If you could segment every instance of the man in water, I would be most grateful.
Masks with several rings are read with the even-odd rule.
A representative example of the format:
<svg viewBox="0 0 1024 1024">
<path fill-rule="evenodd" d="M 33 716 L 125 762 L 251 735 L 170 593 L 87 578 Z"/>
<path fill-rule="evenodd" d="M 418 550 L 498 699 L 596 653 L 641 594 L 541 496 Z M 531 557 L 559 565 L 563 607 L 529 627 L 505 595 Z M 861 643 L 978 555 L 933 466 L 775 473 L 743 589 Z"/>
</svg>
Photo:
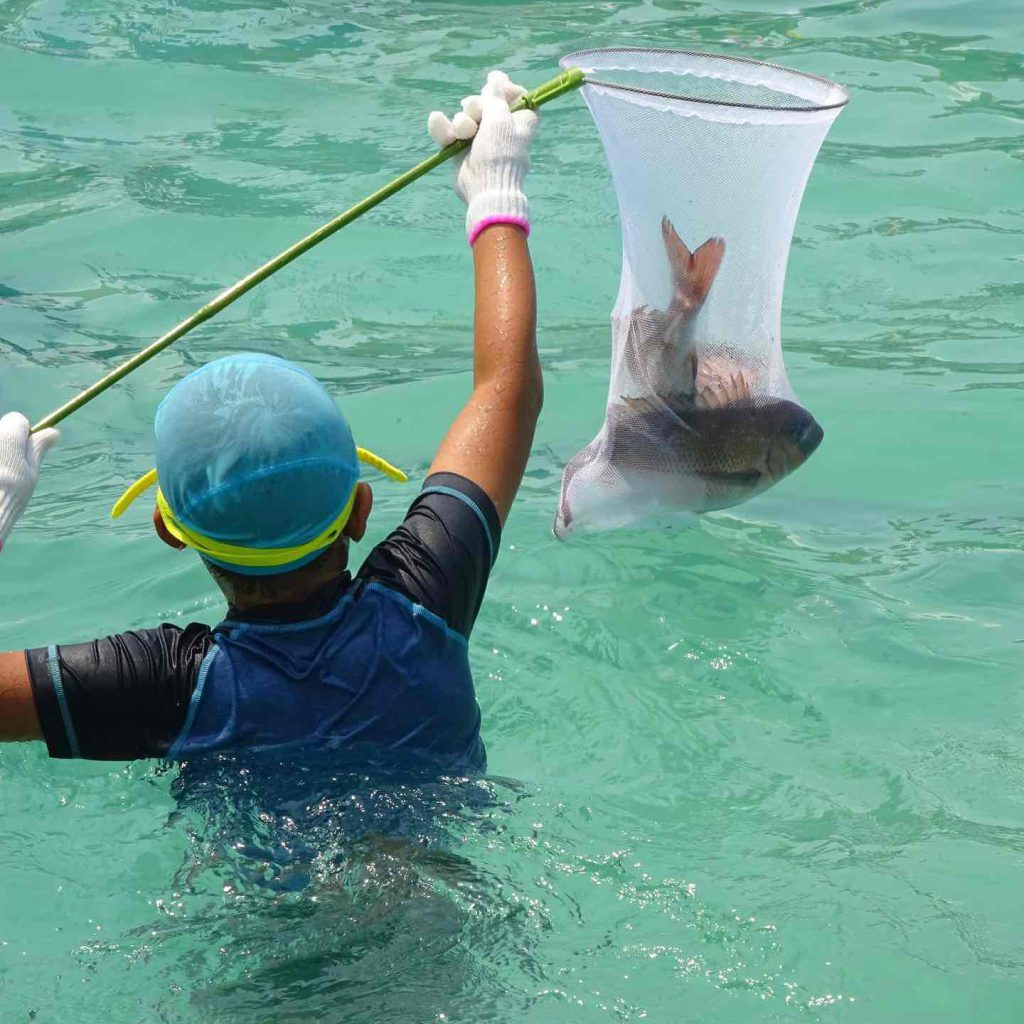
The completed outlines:
<svg viewBox="0 0 1024 1024">
<path fill-rule="evenodd" d="M 508 108 L 524 91 L 493 71 L 481 96 L 469 98 L 453 121 L 431 114 L 430 132 L 439 144 L 476 135 L 457 172 L 456 189 L 467 204 L 467 231 L 475 268 L 474 381 L 472 395 L 441 443 L 422 488 L 401 525 L 369 553 L 355 577 L 348 571 L 349 545 L 363 538 L 372 506 L 372 489 L 359 479 L 358 459 L 401 477 L 381 459 L 355 446 L 347 421 L 322 386 L 305 371 L 276 357 L 246 353 L 217 360 L 188 375 L 167 394 L 155 415 L 156 470 L 127 491 L 116 515 L 152 482 L 159 485 L 153 519 L 157 535 L 172 548 L 196 550 L 228 599 L 228 616 L 218 627 L 164 625 L 87 642 L 0 654 L 0 740 L 45 740 L 50 756 L 103 759 L 182 758 L 218 750 L 319 742 L 353 752 L 432 758 L 456 768 L 482 770 L 485 756 L 466 647 L 499 546 L 500 533 L 522 479 L 542 400 L 542 379 L 535 338 L 535 288 L 528 246 L 528 205 L 522 189 L 537 114 Z M 30 435 L 26 418 L 14 412 L 0 419 L 0 545 L 32 496 L 42 457 L 57 439 L 56 430 Z"/>
</svg>

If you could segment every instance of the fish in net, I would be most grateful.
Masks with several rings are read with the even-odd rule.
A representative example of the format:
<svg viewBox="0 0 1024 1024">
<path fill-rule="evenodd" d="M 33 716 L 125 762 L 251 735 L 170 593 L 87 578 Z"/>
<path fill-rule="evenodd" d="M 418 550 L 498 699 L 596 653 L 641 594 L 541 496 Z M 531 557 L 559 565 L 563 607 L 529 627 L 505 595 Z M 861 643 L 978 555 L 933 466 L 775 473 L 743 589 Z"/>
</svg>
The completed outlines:
<svg viewBox="0 0 1024 1024">
<path fill-rule="evenodd" d="M 604 423 L 597 437 L 566 464 L 554 529 L 559 538 L 579 530 L 662 523 L 684 514 L 727 508 L 764 491 L 800 466 L 821 444 L 824 430 L 794 395 L 782 361 L 781 307 L 786 265 L 797 213 L 810 170 L 829 127 L 848 98 L 843 88 L 822 78 L 745 59 L 676 51 L 626 49 L 572 53 L 561 63 L 581 66 L 587 76 L 583 91 L 604 145 L 618 201 L 623 252 L 619 293 L 612 315 L 612 361 Z"/>
</svg>

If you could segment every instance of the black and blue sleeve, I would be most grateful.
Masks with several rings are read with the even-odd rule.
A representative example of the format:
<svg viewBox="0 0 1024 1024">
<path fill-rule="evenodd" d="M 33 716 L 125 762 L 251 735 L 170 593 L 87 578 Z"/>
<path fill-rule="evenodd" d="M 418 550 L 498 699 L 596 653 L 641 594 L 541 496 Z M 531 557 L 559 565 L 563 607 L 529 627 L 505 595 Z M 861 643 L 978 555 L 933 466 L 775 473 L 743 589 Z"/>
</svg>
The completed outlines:
<svg viewBox="0 0 1024 1024">
<path fill-rule="evenodd" d="M 39 721 L 50 757 L 120 760 L 165 756 L 178 735 L 184 723 L 201 664 L 213 641 L 210 627 L 197 623 L 183 628 L 168 623 L 154 629 L 133 631 L 90 642 L 33 649 L 25 653 Z"/>
<path fill-rule="evenodd" d="M 474 625 L 499 548 L 501 529 L 499 517 L 493 503 L 480 487 L 463 476 L 452 473 L 435 473 L 428 477 L 401 525 L 371 551 L 358 573 L 358 580 L 376 582 L 398 592 L 442 618 L 451 628 L 468 639 Z"/>
</svg>

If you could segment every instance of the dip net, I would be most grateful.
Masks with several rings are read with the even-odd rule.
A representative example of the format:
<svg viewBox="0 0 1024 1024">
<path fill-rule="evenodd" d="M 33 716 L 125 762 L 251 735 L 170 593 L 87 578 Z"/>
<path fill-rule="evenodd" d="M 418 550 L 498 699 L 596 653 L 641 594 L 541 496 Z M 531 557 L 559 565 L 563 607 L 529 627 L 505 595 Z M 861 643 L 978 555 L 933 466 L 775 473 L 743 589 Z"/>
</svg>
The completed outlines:
<svg viewBox="0 0 1024 1024">
<path fill-rule="evenodd" d="M 766 489 L 803 463 L 822 441 L 822 428 L 796 398 L 783 366 L 780 332 L 783 283 L 795 221 L 808 176 L 827 131 L 848 98 L 843 88 L 822 78 L 745 59 L 696 53 L 625 48 L 577 52 L 562 59 L 563 67 L 578 65 L 587 77 L 582 92 L 602 138 L 618 199 L 623 249 L 620 287 L 612 315 L 611 375 L 604 423 L 596 438 L 566 464 L 554 533 L 664 522 L 678 515 L 729 507 Z"/>
</svg>

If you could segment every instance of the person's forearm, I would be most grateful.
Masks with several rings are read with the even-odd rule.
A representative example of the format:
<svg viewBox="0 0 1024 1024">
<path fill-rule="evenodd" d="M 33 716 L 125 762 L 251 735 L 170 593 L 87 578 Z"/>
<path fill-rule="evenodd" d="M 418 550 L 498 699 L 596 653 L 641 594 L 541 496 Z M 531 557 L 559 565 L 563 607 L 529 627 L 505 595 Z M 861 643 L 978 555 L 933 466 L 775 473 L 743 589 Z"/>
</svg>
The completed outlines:
<svg viewBox="0 0 1024 1024">
<path fill-rule="evenodd" d="M 536 347 L 536 295 L 533 269 L 525 233 L 512 225 L 495 225 L 481 232 L 473 248 L 475 275 L 474 362 L 474 388 L 493 387 L 539 412 L 543 389 L 541 369 Z"/>
<path fill-rule="evenodd" d="M 486 228 L 475 241 L 473 252 L 475 268 L 474 391 L 440 446 L 430 471 L 455 471 L 478 483 L 493 501 L 503 523 L 507 517 L 525 469 L 543 399 L 543 384 L 536 344 L 536 299 L 533 271 L 525 233 L 512 225 L 496 225 Z"/>
</svg>

